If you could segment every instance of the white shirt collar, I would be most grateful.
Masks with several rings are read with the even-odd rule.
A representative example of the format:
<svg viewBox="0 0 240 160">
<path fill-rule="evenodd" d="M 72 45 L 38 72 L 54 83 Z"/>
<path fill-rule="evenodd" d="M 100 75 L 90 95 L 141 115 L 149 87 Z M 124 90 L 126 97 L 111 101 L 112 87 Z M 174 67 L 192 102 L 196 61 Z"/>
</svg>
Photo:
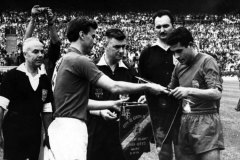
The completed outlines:
<svg viewBox="0 0 240 160">
<path fill-rule="evenodd" d="M 104 56 L 106 55 L 104 53 L 97 64 L 99 66 L 108 66 L 108 65 L 105 60 Z M 128 68 L 122 61 L 121 59 L 118 64 L 120 64 L 117 66 L 121 67 L 126 68 L 128 69 Z"/>
<path fill-rule="evenodd" d="M 161 41 L 158 39 L 157 40 L 155 43 L 154 42 L 152 46 L 159 46 L 160 47 L 166 51 L 171 47 L 167 45 L 163 45 L 163 42 L 159 42 Z"/>
<path fill-rule="evenodd" d="M 23 63 L 17 67 L 17 70 L 21 71 L 27 74 L 31 74 L 30 75 L 32 74 L 28 72 L 26 68 L 25 63 Z M 40 68 L 42 69 L 38 69 L 38 74 L 36 75 L 41 75 L 46 74 L 46 72 L 44 68 L 45 68 L 43 64 L 42 64 Z"/>
<path fill-rule="evenodd" d="M 31 73 L 28 72 L 26 68 L 25 63 L 22 63 L 21 65 L 17 67 L 17 71 L 18 70 L 25 73 L 28 77 L 31 85 L 34 91 L 36 91 L 37 88 L 39 84 L 39 79 L 41 75 L 46 74 L 46 73 L 43 69 L 39 70 L 41 69 L 38 69 L 38 74 L 33 77 L 31 74 Z M 42 66 L 41 68 L 43 68 Z"/>
<path fill-rule="evenodd" d="M 27 72 L 27 70 L 24 63 L 21 64 L 21 65 L 17 67 L 17 70 L 24 72 L 28 77 L 31 85 L 35 92 L 39 84 L 39 79 L 40 75 L 45 74 L 47 74 L 43 72 L 45 71 L 39 70 L 38 71 L 38 75 L 37 75 L 34 77 L 33 78 L 29 72 Z M 8 108 L 9 102 L 10 104 L 10 99 L 6 98 L 2 96 L 0 96 L 0 105 L 3 109 L 7 110 Z M 52 108 L 51 103 L 46 103 L 43 108 L 43 112 L 52 112 Z"/>
</svg>

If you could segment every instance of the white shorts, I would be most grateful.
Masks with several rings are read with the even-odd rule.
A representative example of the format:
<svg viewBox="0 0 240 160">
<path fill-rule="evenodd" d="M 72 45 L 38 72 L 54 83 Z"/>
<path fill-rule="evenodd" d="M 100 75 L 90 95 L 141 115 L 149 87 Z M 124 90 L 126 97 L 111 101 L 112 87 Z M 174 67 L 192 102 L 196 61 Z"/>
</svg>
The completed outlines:
<svg viewBox="0 0 240 160">
<path fill-rule="evenodd" d="M 86 160 L 87 149 L 88 139 L 87 127 L 85 122 L 78 119 L 61 117 L 62 118 L 56 118 L 50 125 L 48 129 L 50 146 L 54 156 L 56 160 Z"/>
</svg>

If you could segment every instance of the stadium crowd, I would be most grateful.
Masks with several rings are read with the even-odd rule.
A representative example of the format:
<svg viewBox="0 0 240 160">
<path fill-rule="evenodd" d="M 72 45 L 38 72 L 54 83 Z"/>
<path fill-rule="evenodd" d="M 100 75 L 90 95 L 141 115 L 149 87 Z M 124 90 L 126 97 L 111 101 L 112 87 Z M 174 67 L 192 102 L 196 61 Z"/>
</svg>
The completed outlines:
<svg viewBox="0 0 240 160">
<path fill-rule="evenodd" d="M 218 62 L 222 71 L 233 71 L 237 69 L 239 64 L 240 44 L 240 35 L 239 31 L 240 19 L 240 14 L 209 15 L 206 14 L 198 15 L 185 14 L 187 15 L 175 15 L 177 24 L 177 27 L 185 25 L 184 26 L 192 32 L 196 43 L 200 51 L 214 56 Z M 58 12 L 55 13 L 57 17 L 56 22 L 59 38 L 60 36 L 62 42 L 61 49 L 62 54 L 66 53 L 66 49 L 69 44 L 65 35 L 67 23 L 72 19 L 79 16 L 84 16 L 92 18 L 98 22 L 99 26 L 97 30 L 97 41 L 93 51 L 94 59 L 98 60 L 102 56 L 105 41 L 102 34 L 111 27 L 120 28 L 128 35 L 127 57 L 130 60 L 132 67 L 137 68 L 139 56 L 144 47 L 152 43 L 155 39 L 153 32 L 153 27 L 151 17 L 151 13 L 138 13 L 134 12 L 124 13 L 94 13 L 72 12 Z M 18 60 L 21 52 L 21 48 L 26 26 L 30 17 L 28 12 L 6 11 L 1 14 L 0 19 L 0 66 L 18 65 Z M 46 19 L 42 13 L 42 16 L 38 16 L 35 36 L 41 39 L 45 45 L 46 49 L 49 42 Z M 17 53 L 7 53 L 6 48 L 6 43 L 5 30 L 10 27 L 16 28 L 17 42 Z"/>
<path fill-rule="evenodd" d="M 174 116 L 167 133 L 166 138 L 170 137 L 168 133 L 175 134 L 174 127 L 178 128 L 177 124 L 171 127 L 179 110 L 182 105 L 183 111 L 180 130 L 176 130 L 182 149 L 188 144 L 184 144 L 185 133 L 192 127 L 199 131 L 196 135 L 204 135 L 197 141 L 200 145 L 205 139 L 213 139 L 213 141 L 204 143 L 183 156 L 191 156 L 204 160 L 211 156 L 220 159 L 220 150 L 224 150 L 223 135 L 220 119 L 218 115 L 222 88 L 222 80 L 219 68 L 223 71 L 234 71 L 238 69 L 240 57 L 239 26 L 239 14 L 233 15 L 176 15 L 176 26 L 169 11 L 161 11 L 152 18 L 152 13 L 138 13 L 134 12 L 124 13 L 106 13 L 58 12 L 53 15 L 51 9 L 43 7 L 34 6 L 29 17 L 28 12 L 18 12 L 12 11 L 2 13 L 0 19 L 1 23 L 0 28 L 0 66 L 18 66 L 16 70 L 12 70 L 6 74 L 1 85 L 1 93 L 0 122 L 6 109 L 10 106 L 6 117 L 13 115 L 15 122 L 4 120 L 3 128 L 10 127 L 3 131 L 4 143 L 4 157 L 10 157 L 19 156 L 11 153 L 15 152 L 35 160 L 38 156 L 38 147 L 40 143 L 41 127 L 40 121 L 51 122 L 50 128 L 48 123 L 44 123 L 45 133 L 44 143 L 50 149 L 50 142 L 53 155 L 58 159 L 65 156 L 74 159 L 87 155 L 88 135 L 87 117 L 88 111 L 97 110 L 94 114 L 103 118 L 101 109 L 117 109 L 124 101 L 118 100 L 119 95 L 123 93 L 141 93 L 145 92 L 145 96 L 139 97 L 138 102 L 148 102 L 149 107 L 159 105 L 163 111 L 171 106 L 177 110 L 168 114 Z M 111 74 L 115 76 L 119 68 L 121 59 L 129 63 L 135 71 L 139 71 L 139 75 L 152 82 L 138 84 L 110 79 Z M 32 139 L 39 139 L 32 145 L 36 148 L 28 147 L 25 154 L 16 150 L 21 144 L 14 134 L 18 130 L 17 126 L 18 118 L 28 122 L 29 117 L 35 117 L 36 113 L 36 121 L 23 129 L 30 133 Z M 101 87 L 116 95 L 117 100 L 100 101 L 90 100 L 88 94 L 91 88 L 90 83 Z M 52 67 L 47 64 L 58 50 L 52 48 L 61 45 L 60 54 L 64 55 L 56 64 L 53 75 L 45 74 Z M 16 36 L 16 51 L 8 52 L 7 34 Z M 200 117 L 197 114 L 203 116 L 204 120 L 184 130 L 183 126 L 189 126 L 184 119 L 188 118 L 196 120 Z M 42 102 L 36 105 L 37 111 L 29 109 L 25 117 L 22 111 L 13 109 L 27 105 L 34 106 L 37 101 Z M 210 118 L 216 128 L 212 128 L 215 133 L 213 138 L 207 137 L 210 125 L 206 123 L 209 116 L 204 113 L 215 116 Z M 106 67 L 110 68 L 109 77 L 99 70 L 103 60 Z M 32 89 L 27 91 L 28 97 L 20 93 L 24 90 L 24 82 L 31 84 Z M 121 58 L 112 61 L 117 62 L 113 65 L 110 61 L 113 53 L 121 53 Z M 160 160 L 162 144 L 172 144 L 173 143 L 165 140 L 157 146 Z M 167 84 L 159 84 L 154 78 L 163 76 Z M 54 42 L 55 24 L 60 39 Z M 123 39 L 118 39 L 111 35 L 116 35 L 116 32 L 121 32 Z M 16 94 L 12 84 L 17 84 L 20 92 Z M 173 53 L 179 62 L 174 68 Z M 170 104 L 169 95 L 175 100 L 176 104 Z M 88 58 L 90 56 L 98 64 L 99 68 Z M 68 81 L 81 81 L 78 86 Z M 208 128 L 204 131 L 200 129 L 203 125 Z M 48 54 L 44 60 L 44 49 Z M 72 127 L 69 133 L 68 127 L 75 122 Z M 37 79 L 36 83 L 32 83 L 32 78 Z M 94 94 L 99 93 L 99 89 L 95 89 Z M 208 100 L 208 104 L 202 103 L 203 100 Z M 154 71 L 162 74 L 155 76 Z M 69 90 L 73 90 L 77 91 L 69 94 Z M 26 62 L 22 63 L 23 54 Z M 72 147 L 65 149 L 69 143 Z M 170 156 L 173 152 L 167 149 Z M 23 134 L 24 138 L 28 138 L 27 134 Z M 160 56 L 165 56 L 162 62 Z M 60 146 L 59 140 L 64 140 Z M 38 94 L 31 94 L 33 90 Z M 37 38 L 28 38 L 32 35 Z M 18 101 L 25 102 L 19 105 Z M 154 69 L 155 64 L 160 65 Z M 122 68 L 127 68 L 124 63 Z M 164 68 L 161 72 L 157 69 Z M 41 112 L 43 117 L 38 117 Z M 22 99 L 17 95 L 23 95 Z M 67 137 L 63 131 L 67 131 Z M 68 98 L 71 103 L 67 104 Z M 168 88 L 164 86 L 169 83 Z M 29 73 L 32 74 L 26 79 Z M 165 70 L 170 68 L 175 70 Z M 170 79 L 170 84 L 166 74 Z M 180 104 L 178 100 L 183 100 Z M 196 144 L 190 142 L 192 146 Z M 106 59 L 108 54 L 110 58 Z M 217 147 L 212 145 L 216 143 Z M 125 39 L 127 36 L 127 44 Z M 216 58 L 217 62 L 212 57 Z M 182 75 L 178 80 L 179 75 Z M 80 105 L 74 104 L 83 103 Z"/>
</svg>

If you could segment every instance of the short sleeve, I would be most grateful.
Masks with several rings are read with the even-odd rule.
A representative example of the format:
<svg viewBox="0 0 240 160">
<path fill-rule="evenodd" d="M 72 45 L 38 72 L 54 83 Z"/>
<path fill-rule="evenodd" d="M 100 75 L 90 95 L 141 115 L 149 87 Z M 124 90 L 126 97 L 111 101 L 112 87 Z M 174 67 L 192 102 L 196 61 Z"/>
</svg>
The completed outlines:
<svg viewBox="0 0 240 160">
<path fill-rule="evenodd" d="M 172 74 L 172 76 L 170 82 L 168 86 L 168 88 L 173 89 L 179 86 L 179 82 L 177 74 L 177 66 L 176 66 L 173 71 Z M 179 63 L 176 64 L 179 65 Z"/>
<path fill-rule="evenodd" d="M 207 85 L 208 88 L 218 88 L 221 92 L 222 90 L 222 83 L 219 69 L 216 61 L 211 57 L 209 58 L 207 58 L 204 63 L 203 70 L 205 81 Z"/>
<path fill-rule="evenodd" d="M 10 71 L 8 72 L 7 72 L 3 78 L 3 80 L 0 86 L 0 106 L 1 106 L 5 109 L 7 109 L 7 107 L 10 101 L 12 96 L 13 96 L 14 90 L 14 77 L 12 73 L 14 72 Z"/>
<path fill-rule="evenodd" d="M 97 81 L 103 74 L 97 67 L 93 62 L 92 60 L 87 57 L 83 56 L 82 55 L 79 61 L 78 60 L 78 65 L 75 65 L 79 68 L 75 68 L 79 73 L 84 74 L 82 75 L 90 81 L 90 83 L 95 84 Z"/>
<path fill-rule="evenodd" d="M 51 83 L 47 76 L 45 74 L 44 76 L 46 84 L 46 85 L 48 92 L 47 98 L 45 103 L 49 103 L 53 102 L 53 93 Z"/>
<path fill-rule="evenodd" d="M 46 74 L 42 75 L 41 74 L 40 80 L 41 82 L 40 83 L 42 87 L 42 99 L 44 99 L 43 103 L 43 107 L 42 112 L 52 112 L 53 110 L 53 105 L 52 107 L 53 99 L 53 94 L 52 90 L 51 83 Z"/>
<path fill-rule="evenodd" d="M 51 103 L 48 103 L 44 104 L 43 108 L 43 112 L 52 112 L 53 111 L 52 104 Z"/>
</svg>

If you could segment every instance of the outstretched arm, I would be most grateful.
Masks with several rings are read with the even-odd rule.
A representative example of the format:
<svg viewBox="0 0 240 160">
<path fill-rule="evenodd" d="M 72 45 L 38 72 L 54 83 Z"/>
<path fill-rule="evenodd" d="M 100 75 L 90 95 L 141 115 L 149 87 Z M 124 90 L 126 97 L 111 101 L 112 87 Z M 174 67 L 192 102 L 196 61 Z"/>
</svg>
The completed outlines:
<svg viewBox="0 0 240 160">
<path fill-rule="evenodd" d="M 156 95 L 160 94 L 160 93 L 165 91 L 166 87 L 164 87 L 158 84 L 152 83 L 146 83 L 142 84 L 132 83 L 121 81 L 115 81 L 109 78 L 108 76 L 104 75 L 98 79 L 98 80 L 96 84 L 97 85 L 113 93 L 135 93 L 145 91 L 149 92 Z"/>
<path fill-rule="evenodd" d="M 89 99 L 88 105 L 88 109 L 91 110 L 109 109 L 113 109 L 117 111 L 120 111 L 120 108 L 123 102 L 127 101 L 129 99 L 118 100 L 114 100 L 100 101 Z"/>
<path fill-rule="evenodd" d="M 190 96 L 197 97 L 202 99 L 209 100 L 218 100 L 220 99 L 222 95 L 221 91 L 218 90 L 220 89 L 214 88 L 206 89 L 202 89 L 186 87 L 178 87 L 174 89 L 170 92 L 170 95 L 172 95 L 178 99 L 188 98 L 186 97 Z"/>
<path fill-rule="evenodd" d="M 54 70 L 55 65 L 60 56 L 60 50 L 61 42 L 59 36 L 58 36 L 55 24 L 55 20 L 56 18 L 53 14 L 51 9 L 49 8 L 47 9 L 48 25 L 48 29 L 50 37 L 50 45 L 49 43 L 47 54 L 45 55 L 45 59 L 49 59 L 45 61 L 45 65 L 47 73 L 50 79 L 52 79 L 52 75 Z"/>
<path fill-rule="evenodd" d="M 32 34 L 35 28 L 35 23 L 37 15 L 37 14 L 41 13 L 38 11 L 39 5 L 35 5 L 35 7 L 34 5 L 31 11 L 31 17 L 27 27 L 26 30 L 24 37 L 24 40 L 32 36 Z"/>
<path fill-rule="evenodd" d="M 48 11 L 48 16 L 47 14 L 48 20 L 48 25 L 49 31 L 51 42 L 52 43 L 54 44 L 61 43 L 59 36 L 58 36 L 55 24 L 56 19 L 56 15 L 53 14 L 52 9 L 49 8 Z"/>
</svg>

